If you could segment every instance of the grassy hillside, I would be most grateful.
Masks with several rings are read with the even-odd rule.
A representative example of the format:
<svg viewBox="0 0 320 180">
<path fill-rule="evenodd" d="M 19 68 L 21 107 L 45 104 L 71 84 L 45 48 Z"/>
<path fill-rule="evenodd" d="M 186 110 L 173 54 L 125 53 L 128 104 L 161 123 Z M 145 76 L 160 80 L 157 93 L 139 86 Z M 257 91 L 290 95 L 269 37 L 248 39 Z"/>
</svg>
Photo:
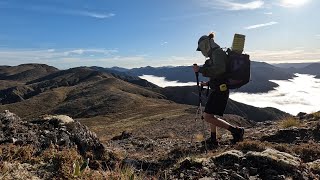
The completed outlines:
<svg viewBox="0 0 320 180">
<path fill-rule="evenodd" d="M 124 130 L 138 128 L 144 125 L 169 117 L 176 117 L 186 114 L 185 110 L 191 107 L 184 105 L 180 105 L 164 99 L 163 95 L 146 89 L 140 86 L 132 84 L 117 78 L 108 73 L 104 73 L 92 70 L 88 68 L 74 68 L 68 70 L 58 71 L 49 75 L 16 87 L 5 89 L 0 91 L 1 102 L 0 111 L 8 110 L 26 118 L 35 117 L 45 114 L 65 114 L 75 118 L 80 118 L 84 121 L 98 133 L 108 136 L 113 135 Z M 108 129 L 112 129 L 111 133 L 104 133 Z"/>
<path fill-rule="evenodd" d="M 0 66 L 0 79 L 2 80 L 21 81 L 25 82 L 36 79 L 40 77 L 44 76 L 53 72 L 58 71 L 58 69 L 54 67 L 43 64 L 20 64 L 22 65 L 14 66 Z"/>
<path fill-rule="evenodd" d="M 104 140 L 109 139 L 123 131 L 144 132 L 154 131 L 154 127 L 157 127 L 159 135 L 165 133 L 170 134 L 172 126 L 176 129 L 181 129 L 181 134 L 176 136 L 184 136 L 188 134 L 184 129 L 193 128 L 188 124 L 193 124 L 196 111 L 196 106 L 197 97 L 194 91 L 195 87 L 160 88 L 156 86 L 148 86 L 148 84 L 136 85 L 144 81 L 128 76 L 109 73 L 94 70 L 91 68 L 79 67 L 66 70 L 56 71 L 28 82 L 18 81 L 16 86 L 0 90 L 0 112 L 7 109 L 24 118 L 30 118 L 39 116 L 45 114 L 65 114 L 77 119 L 87 125 Z M 271 120 L 283 115 L 283 112 L 270 110 L 261 109 L 230 101 L 227 109 L 227 113 L 243 116 L 250 120 L 258 121 Z M 247 120 L 238 120 L 237 124 L 248 124 Z M 132 80 L 136 80 L 136 84 L 127 82 Z"/>
</svg>

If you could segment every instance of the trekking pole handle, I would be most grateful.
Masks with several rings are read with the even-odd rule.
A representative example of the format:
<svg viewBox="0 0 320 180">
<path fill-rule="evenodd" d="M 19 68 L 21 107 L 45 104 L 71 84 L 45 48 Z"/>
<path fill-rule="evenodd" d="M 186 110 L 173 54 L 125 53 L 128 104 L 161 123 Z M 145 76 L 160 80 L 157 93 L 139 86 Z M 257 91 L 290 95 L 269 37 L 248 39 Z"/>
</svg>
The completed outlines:
<svg viewBox="0 0 320 180">
<path fill-rule="evenodd" d="M 195 72 L 197 79 L 199 75 L 199 72 Z M 196 62 L 194 65 L 193 63 L 193 66 L 197 66 Z"/>
<path fill-rule="evenodd" d="M 195 72 L 197 83 L 198 88 L 199 86 L 199 72 Z M 193 63 L 193 66 L 197 66 L 196 62 L 194 65 Z"/>
</svg>

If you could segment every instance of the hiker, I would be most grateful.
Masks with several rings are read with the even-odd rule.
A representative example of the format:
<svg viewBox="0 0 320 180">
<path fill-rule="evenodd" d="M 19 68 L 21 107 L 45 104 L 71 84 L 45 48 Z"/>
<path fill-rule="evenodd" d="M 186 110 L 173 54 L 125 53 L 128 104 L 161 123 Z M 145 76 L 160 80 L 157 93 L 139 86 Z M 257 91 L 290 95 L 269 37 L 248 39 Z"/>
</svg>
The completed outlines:
<svg viewBox="0 0 320 180">
<path fill-rule="evenodd" d="M 234 126 L 230 124 L 224 120 L 217 117 L 216 115 L 223 116 L 227 103 L 229 96 L 229 89 L 226 84 L 226 68 L 227 56 L 225 52 L 221 49 L 219 45 L 214 42 L 214 35 L 212 32 L 209 36 L 205 35 L 200 38 L 198 42 L 198 46 L 197 51 L 201 51 L 201 52 L 207 59 L 202 67 L 195 64 L 193 67 L 195 73 L 200 73 L 204 76 L 210 78 L 209 82 L 201 82 L 203 86 L 209 86 L 211 90 L 210 94 L 207 101 L 204 112 L 204 120 L 210 124 L 211 130 L 211 137 L 205 141 L 214 146 L 219 145 L 217 139 L 217 127 L 223 128 L 228 130 L 232 133 L 233 138 L 232 142 L 235 143 L 243 140 L 244 128 L 240 127 Z"/>
</svg>

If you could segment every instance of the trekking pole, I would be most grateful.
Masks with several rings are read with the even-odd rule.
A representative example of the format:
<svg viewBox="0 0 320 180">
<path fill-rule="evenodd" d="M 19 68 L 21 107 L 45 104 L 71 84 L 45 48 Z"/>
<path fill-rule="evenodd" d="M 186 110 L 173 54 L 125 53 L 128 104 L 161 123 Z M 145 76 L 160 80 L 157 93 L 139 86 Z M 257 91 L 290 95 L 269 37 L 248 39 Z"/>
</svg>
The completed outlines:
<svg viewBox="0 0 320 180">
<path fill-rule="evenodd" d="M 202 116 L 201 117 L 202 123 L 203 133 L 203 135 L 205 147 L 206 154 L 207 152 L 207 146 L 205 136 L 205 126 L 203 114 L 202 109 L 202 104 L 201 93 L 202 87 L 199 86 L 199 72 L 195 72 L 196 77 L 197 85 L 199 96 L 199 106 L 197 110 L 196 116 L 196 120 L 198 115 Z M 197 66 L 197 64 L 193 64 L 193 66 Z"/>
<path fill-rule="evenodd" d="M 199 105 L 203 104 L 202 103 L 201 94 L 201 87 L 199 85 L 199 72 L 195 72 L 196 77 L 197 85 L 199 96 Z M 197 66 L 197 64 L 192 64 L 195 66 Z"/>
</svg>

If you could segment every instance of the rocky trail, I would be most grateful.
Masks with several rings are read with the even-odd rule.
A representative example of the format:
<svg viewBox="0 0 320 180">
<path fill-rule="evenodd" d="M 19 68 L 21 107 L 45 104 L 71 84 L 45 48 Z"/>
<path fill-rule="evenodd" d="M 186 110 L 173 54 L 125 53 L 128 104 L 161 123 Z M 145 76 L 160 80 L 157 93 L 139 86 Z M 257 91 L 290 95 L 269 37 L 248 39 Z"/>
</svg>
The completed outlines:
<svg viewBox="0 0 320 180">
<path fill-rule="evenodd" d="M 220 147 L 205 146 L 201 132 L 195 130 L 193 135 L 187 136 L 181 136 L 171 135 L 167 133 L 161 137 L 158 133 L 154 136 L 136 132 L 124 132 L 105 142 L 101 142 L 98 137 L 85 126 L 67 116 L 43 116 L 36 119 L 25 121 L 14 114 L 7 111 L 0 114 L 1 125 L 0 134 L 0 179 L 74 179 L 73 170 L 73 165 L 76 160 L 83 161 L 89 159 L 88 165 L 82 176 L 76 178 L 83 179 L 129 179 L 133 177 L 137 179 L 253 179 L 319 179 L 320 171 L 320 121 L 319 114 L 302 114 L 293 118 L 298 124 L 288 125 L 289 120 L 273 122 L 269 121 L 256 123 L 246 128 L 244 141 L 236 144 L 230 144 L 231 135 L 226 132 L 219 131 Z M 131 167 L 131 174 L 123 173 L 119 168 Z"/>
<path fill-rule="evenodd" d="M 151 139 L 147 137 L 135 137 L 130 133 L 124 132 L 119 136 L 114 137 L 109 143 L 109 146 L 123 151 L 125 158 L 124 162 L 136 168 L 165 179 L 198 179 L 206 177 L 216 179 L 318 179 L 320 157 L 319 142 L 320 138 L 319 129 L 320 128 L 319 117 L 305 115 L 295 118 L 299 123 L 298 127 L 281 128 L 281 122 L 274 122 L 270 121 L 257 123 L 251 127 L 246 128 L 245 140 L 235 145 L 230 143 L 231 135 L 226 132 L 219 133 L 227 133 L 220 136 L 220 146 L 213 148 L 201 142 L 202 137 L 195 137 L 200 135 L 196 134 L 193 142 L 192 139 L 186 139 L 167 137 L 156 139 Z"/>
</svg>

